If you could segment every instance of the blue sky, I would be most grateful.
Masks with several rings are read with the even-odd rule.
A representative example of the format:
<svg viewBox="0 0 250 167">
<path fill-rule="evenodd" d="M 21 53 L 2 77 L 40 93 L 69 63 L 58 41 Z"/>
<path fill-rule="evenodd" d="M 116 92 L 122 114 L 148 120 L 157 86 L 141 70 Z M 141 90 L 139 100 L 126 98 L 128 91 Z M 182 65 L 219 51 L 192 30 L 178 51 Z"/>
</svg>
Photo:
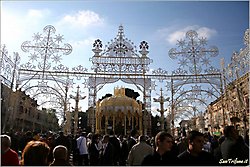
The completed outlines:
<svg viewBox="0 0 250 167">
<path fill-rule="evenodd" d="M 226 64 L 230 62 L 230 58 L 233 51 L 237 51 L 244 47 L 243 38 L 244 32 L 249 26 L 249 1 L 146 1 L 96 1 L 1 1 L 1 44 L 6 44 L 9 53 L 18 52 L 21 56 L 21 63 L 27 63 L 29 54 L 22 51 L 20 46 L 25 41 L 31 41 L 34 33 L 41 32 L 46 25 L 52 25 L 57 29 L 56 34 L 60 34 L 64 36 L 64 43 L 70 43 L 73 47 L 73 52 L 69 55 L 63 57 L 62 63 L 70 67 L 74 67 L 80 64 L 90 70 L 91 64 L 89 58 L 93 56 L 92 45 L 95 39 L 101 39 L 104 45 L 116 36 L 120 23 L 124 26 L 125 36 L 134 42 L 138 49 L 141 41 L 146 40 L 149 45 L 149 57 L 154 60 L 149 69 L 156 69 L 160 67 L 170 73 L 177 68 L 178 62 L 169 58 L 168 51 L 172 48 L 177 48 L 176 41 L 182 39 L 187 31 L 192 29 L 208 39 L 208 43 L 207 47 L 215 45 L 219 48 L 219 55 L 211 60 L 213 65 L 218 68 L 220 67 L 220 59 L 225 58 Z M 102 96 L 108 91 L 113 94 L 113 86 L 108 85 L 101 90 L 98 96 Z M 159 107 L 158 104 L 152 104 L 152 111 Z M 86 101 L 82 104 L 83 110 L 87 109 Z M 157 91 L 163 86 L 158 86 Z M 123 84 L 118 82 L 116 85 Z M 86 94 L 87 90 L 83 90 Z"/>
</svg>

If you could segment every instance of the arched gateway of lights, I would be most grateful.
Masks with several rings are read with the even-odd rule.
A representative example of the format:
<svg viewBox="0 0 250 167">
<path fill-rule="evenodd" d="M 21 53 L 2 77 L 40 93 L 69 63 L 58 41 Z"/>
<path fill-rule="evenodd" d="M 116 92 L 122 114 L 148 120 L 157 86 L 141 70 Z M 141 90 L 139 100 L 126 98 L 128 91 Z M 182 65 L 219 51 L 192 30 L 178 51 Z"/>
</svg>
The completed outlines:
<svg viewBox="0 0 250 167">
<path fill-rule="evenodd" d="M 174 129 L 174 120 L 187 117 L 187 113 L 193 112 L 192 116 L 197 116 L 196 111 L 200 110 L 198 106 L 202 105 L 207 106 L 208 102 L 204 97 L 214 98 L 218 98 L 223 92 L 222 78 L 219 70 L 211 66 L 209 57 L 214 57 L 218 55 L 218 51 L 217 47 L 204 48 L 207 44 L 206 38 L 199 37 L 196 31 L 191 30 L 186 33 L 186 38 L 177 41 L 178 49 L 174 48 L 169 50 L 169 56 L 173 59 L 179 59 L 179 67 L 170 75 L 164 70 L 160 68 L 149 73 L 149 65 L 153 61 L 147 56 L 149 47 L 146 41 L 141 41 L 138 53 L 133 43 L 125 37 L 123 26 L 119 27 L 117 37 L 107 44 L 104 49 L 101 40 L 95 40 L 93 47 L 94 56 L 90 60 L 93 65 L 91 73 L 85 68 L 80 65 L 69 70 L 69 68 L 61 64 L 54 66 L 51 70 L 52 62 L 60 64 L 61 58 L 61 54 L 66 55 L 71 54 L 72 48 L 70 44 L 60 45 L 63 39 L 62 35 L 54 35 L 56 30 L 53 26 L 46 26 L 44 29 L 44 35 L 39 33 L 34 34 L 33 38 L 33 43 L 29 41 L 24 42 L 21 47 L 24 52 L 30 52 L 30 61 L 34 62 L 38 62 L 37 66 L 29 62 L 18 67 L 20 59 L 17 53 L 13 63 L 8 64 L 9 60 L 7 51 L 4 46 L 1 49 L 1 73 L 8 76 L 3 82 L 10 85 L 13 89 L 14 78 L 17 77 L 16 89 L 22 89 L 36 99 L 40 95 L 44 95 L 48 98 L 57 100 L 48 100 L 42 104 L 49 102 L 53 106 L 64 109 L 62 111 L 64 119 L 65 130 L 69 133 L 69 122 L 67 122 L 69 111 L 69 98 L 73 96 L 69 94 L 69 90 L 72 86 L 75 78 L 78 80 L 84 79 L 84 85 L 88 90 L 89 121 L 92 131 L 100 131 L 100 127 L 101 121 L 98 121 L 98 111 L 99 101 L 96 105 L 97 92 L 107 83 L 113 83 L 119 80 L 129 84 L 134 84 L 143 94 L 143 102 L 145 107 L 138 112 L 139 124 L 140 133 L 151 134 L 151 91 L 155 90 L 156 82 L 166 82 L 166 87 L 163 92 L 171 91 L 171 97 L 164 99 L 162 92 L 158 100 L 154 98 L 154 102 L 160 102 L 161 106 L 161 110 L 157 110 L 161 113 L 161 125 L 164 124 L 164 111 L 163 104 L 168 98 L 171 108 L 167 116 L 167 130 Z M 81 99 L 79 87 L 74 98 L 76 102 L 74 118 L 78 123 L 78 103 Z M 123 120 L 130 120 L 130 116 L 125 114 Z M 223 114 L 223 125 L 225 118 Z M 14 113 L 12 119 L 16 117 Z M 106 116 L 107 120 L 111 118 Z M 38 81 L 38 83 L 32 82 L 33 81 Z M 76 128 L 73 132 L 76 133 Z"/>
</svg>

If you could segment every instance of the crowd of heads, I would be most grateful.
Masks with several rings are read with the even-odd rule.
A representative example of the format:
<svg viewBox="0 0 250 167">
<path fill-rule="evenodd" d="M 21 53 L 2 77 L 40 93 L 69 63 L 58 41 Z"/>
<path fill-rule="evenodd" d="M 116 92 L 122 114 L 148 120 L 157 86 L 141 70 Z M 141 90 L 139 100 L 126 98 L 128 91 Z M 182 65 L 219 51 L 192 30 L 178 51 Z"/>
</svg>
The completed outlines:
<svg viewBox="0 0 250 167">
<path fill-rule="evenodd" d="M 52 132 L 41 134 L 29 131 L 22 135 L 22 138 L 16 134 L 16 136 L 20 137 L 18 145 L 18 149 L 14 149 L 17 153 L 21 152 L 21 156 L 20 165 L 29 166 L 41 166 L 63 164 L 69 164 L 69 156 L 71 153 L 75 156 L 74 152 L 77 147 L 77 139 L 83 136 L 86 140 L 87 152 L 89 158 L 92 153 L 90 149 L 92 143 L 97 150 L 96 160 L 100 161 L 97 165 L 103 165 L 105 156 L 99 154 L 105 152 L 102 147 L 110 145 L 113 147 L 112 158 L 114 161 L 109 165 L 133 165 L 133 163 L 128 164 L 128 159 L 132 156 L 138 156 L 131 153 L 131 152 L 140 147 L 144 147 L 144 149 L 149 146 L 158 154 L 164 157 L 167 152 L 170 152 L 173 157 L 165 156 L 172 159 L 179 158 L 185 162 L 185 156 L 189 155 L 196 156 L 203 156 L 208 159 L 211 158 L 211 161 L 216 160 L 218 163 L 226 154 L 227 158 L 234 157 L 240 157 L 244 158 L 247 157 L 239 154 L 245 154 L 249 157 L 249 147 L 244 147 L 246 143 L 240 135 L 234 126 L 225 126 L 222 136 L 212 136 L 208 133 L 204 133 L 194 130 L 187 133 L 187 136 L 183 136 L 176 138 L 165 131 L 161 131 L 152 137 L 145 135 L 140 135 L 137 130 L 132 130 L 128 136 L 122 135 L 117 136 L 112 130 L 107 134 L 102 135 L 93 133 L 79 132 L 77 136 L 70 135 L 66 136 L 63 132 L 53 133 Z M 15 136 L 3 134 L 5 135 L 1 135 L 1 150 L 3 154 L 12 147 L 12 137 L 15 142 Z M 117 144 L 115 143 L 114 138 L 118 141 L 118 152 L 113 151 Z M 78 164 L 73 162 L 78 160 L 74 157 L 72 164 L 73 166 Z M 214 159 L 208 155 L 203 152 L 207 152 L 212 155 Z M 143 157 L 139 157 L 140 161 L 147 163 L 147 161 L 142 161 Z M 227 148 L 235 151 L 230 153 Z M 140 154 L 146 154 L 146 152 L 140 152 Z M 230 141 L 231 145 L 226 143 Z M 237 151 L 241 149 L 243 151 Z M 186 150 L 189 153 L 185 153 Z M 89 163 L 84 165 L 90 165 Z"/>
</svg>

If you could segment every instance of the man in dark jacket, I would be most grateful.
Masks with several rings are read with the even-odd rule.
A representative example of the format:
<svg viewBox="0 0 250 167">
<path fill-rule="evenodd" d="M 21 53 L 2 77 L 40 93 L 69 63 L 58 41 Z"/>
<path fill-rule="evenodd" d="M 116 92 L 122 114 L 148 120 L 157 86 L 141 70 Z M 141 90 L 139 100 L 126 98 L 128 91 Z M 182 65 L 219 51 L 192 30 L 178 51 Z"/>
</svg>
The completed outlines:
<svg viewBox="0 0 250 167">
<path fill-rule="evenodd" d="M 101 167 L 102 165 L 107 166 L 112 166 L 114 165 L 114 161 L 113 157 L 114 151 L 113 152 L 114 148 L 113 146 L 109 141 L 109 135 L 105 135 L 103 138 L 103 148 L 101 149 L 100 162 Z"/>
<path fill-rule="evenodd" d="M 121 151 L 120 144 L 120 143 L 116 136 L 115 135 L 113 130 L 110 131 L 109 141 L 113 146 L 114 151 L 113 158 L 112 158 L 114 162 L 114 165 L 119 165 L 119 159 Z"/>
<path fill-rule="evenodd" d="M 138 135 L 137 130 L 133 129 L 131 132 L 130 137 L 128 140 L 128 153 L 130 151 L 133 146 L 137 143 L 137 137 Z"/>
<path fill-rule="evenodd" d="M 154 153 L 149 155 L 144 158 L 141 165 L 144 166 L 166 166 L 171 165 L 169 166 L 176 165 L 177 163 L 177 157 L 171 151 L 173 144 L 173 138 L 169 133 L 162 131 L 155 136 L 155 142 L 156 148 L 154 152 Z"/>
<path fill-rule="evenodd" d="M 182 153 L 178 155 L 178 157 L 180 165 L 195 166 L 204 166 L 219 165 L 219 163 L 215 161 L 213 155 L 207 152 L 202 150 L 204 143 L 204 135 L 201 133 L 197 131 L 194 130 L 190 132 L 188 138 L 188 149 Z"/>
</svg>

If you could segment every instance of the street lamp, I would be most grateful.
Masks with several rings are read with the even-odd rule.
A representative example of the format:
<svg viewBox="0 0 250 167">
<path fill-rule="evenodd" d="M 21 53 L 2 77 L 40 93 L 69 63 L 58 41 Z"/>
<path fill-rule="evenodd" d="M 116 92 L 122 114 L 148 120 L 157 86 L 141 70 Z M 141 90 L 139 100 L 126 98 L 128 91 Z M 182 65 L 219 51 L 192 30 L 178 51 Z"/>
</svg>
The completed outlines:
<svg viewBox="0 0 250 167">
<path fill-rule="evenodd" d="M 160 104 L 160 109 L 157 109 L 158 113 L 159 111 L 161 115 L 160 122 L 161 126 L 161 130 L 164 130 L 164 112 L 168 110 L 166 109 L 165 111 L 164 108 L 164 102 L 169 101 L 170 98 L 169 97 L 165 98 L 163 97 L 162 92 L 163 91 L 161 87 L 160 91 L 161 93 L 159 98 L 153 98 L 154 102 L 159 102 Z"/>
<path fill-rule="evenodd" d="M 70 99 L 71 98 L 75 100 L 75 104 L 74 117 L 74 136 L 76 136 L 78 124 L 78 115 L 79 109 L 78 104 L 79 106 L 79 100 L 82 100 L 86 98 L 86 96 L 80 96 L 79 85 L 78 85 L 77 89 L 76 96 L 70 95 Z"/>
</svg>

